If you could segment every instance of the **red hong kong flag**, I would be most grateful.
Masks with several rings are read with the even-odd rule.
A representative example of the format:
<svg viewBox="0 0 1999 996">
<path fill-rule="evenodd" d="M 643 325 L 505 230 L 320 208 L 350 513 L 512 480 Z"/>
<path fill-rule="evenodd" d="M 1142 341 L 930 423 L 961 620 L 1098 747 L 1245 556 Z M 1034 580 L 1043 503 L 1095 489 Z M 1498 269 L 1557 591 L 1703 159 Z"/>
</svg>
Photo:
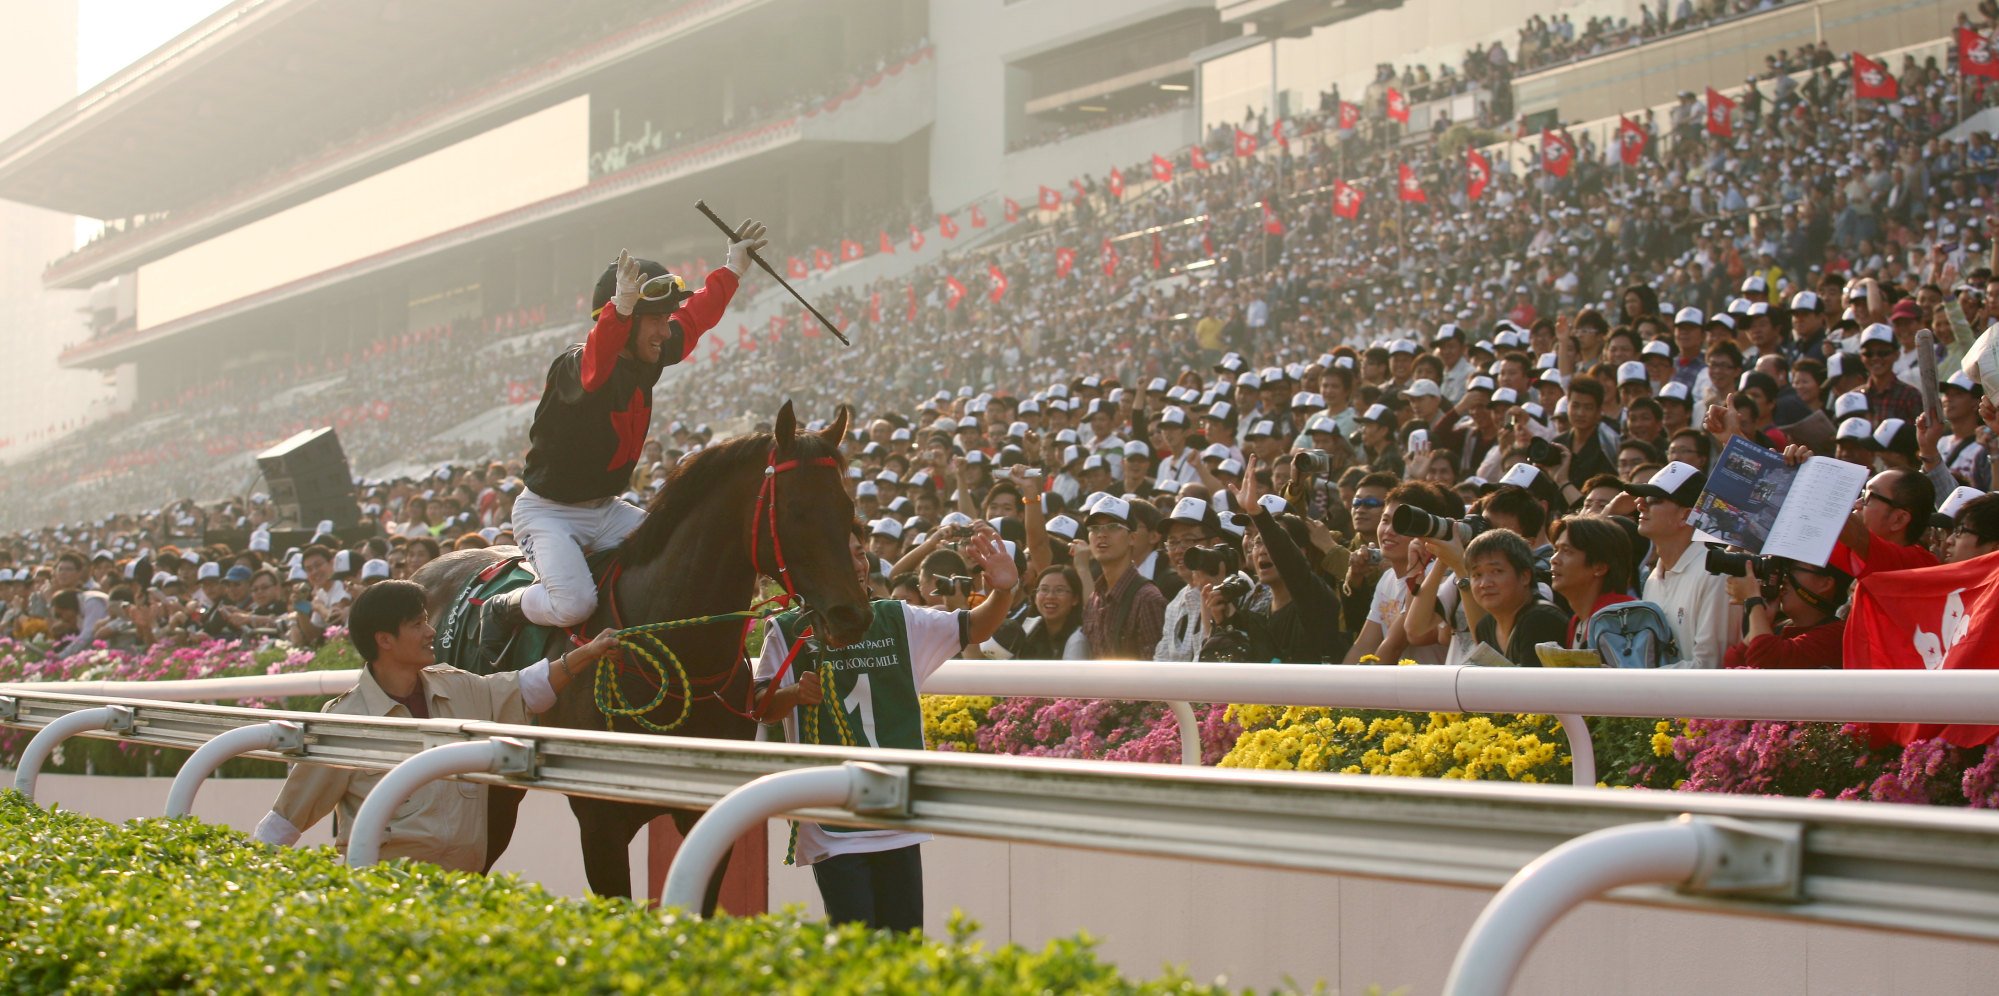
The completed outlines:
<svg viewBox="0 0 1999 996">
<path fill-rule="evenodd" d="M 906 285 L 906 296 L 907 300 L 906 311 L 906 320 L 913 323 L 916 319 L 918 314 L 918 300 L 914 284 Z"/>
<path fill-rule="evenodd" d="M 992 287 L 990 293 L 990 301 L 997 302 L 1001 300 L 1009 286 L 1009 282 L 1001 268 L 996 264 L 989 264 L 988 271 L 992 281 Z"/>
<path fill-rule="evenodd" d="M 1259 147 L 1258 137 L 1252 133 L 1246 132 L 1239 128 L 1235 130 L 1233 151 L 1236 157 L 1240 158 L 1252 156 L 1256 153 Z"/>
<path fill-rule="evenodd" d="M 1410 112 L 1407 99 L 1398 89 L 1388 88 L 1386 92 L 1386 113 L 1388 118 L 1406 124 L 1410 119 Z"/>
<path fill-rule="evenodd" d="M 1172 180 L 1174 169 L 1172 162 L 1161 155 L 1155 153 L 1151 158 L 1151 169 L 1154 179 L 1161 183 L 1166 183 Z"/>
<path fill-rule="evenodd" d="M 1057 248 L 1056 253 L 1056 274 L 1058 278 L 1067 278 L 1072 271 L 1076 257 L 1076 250 L 1069 248 Z"/>
<path fill-rule="evenodd" d="M 1999 667 L 1999 557 L 1995 553 L 1956 563 L 1871 574 L 1856 580 L 1843 637 L 1844 669 L 1986 669 Z M 1999 727 L 1925 724 L 1874 724 L 1869 734 L 1877 744 L 1891 740 L 1903 743 L 1940 736 L 1959 746 L 1984 745 L 1999 737 Z"/>
<path fill-rule="evenodd" d="M 1869 58 L 1856 50 L 1851 54 L 1854 95 L 1857 99 L 1892 101 L 1898 99 L 1898 82 L 1887 70 L 1886 66 Z"/>
<path fill-rule="evenodd" d="M 1427 196 L 1412 168 L 1408 164 L 1404 163 L 1399 165 L 1398 196 L 1403 202 L 1418 203 L 1427 203 Z"/>
<path fill-rule="evenodd" d="M 802 258 L 794 256 L 787 259 L 787 275 L 792 279 L 805 279 L 809 274 L 810 270 L 807 262 Z"/>
<path fill-rule="evenodd" d="M 1643 127 L 1636 122 L 1621 116 L 1618 133 L 1619 152 L 1621 160 L 1626 166 L 1637 166 L 1642 159 L 1650 139 Z"/>
<path fill-rule="evenodd" d="M 1072 191 L 1074 191 L 1075 199 L 1078 203 L 1082 202 L 1088 195 L 1088 190 L 1080 178 L 1075 178 L 1071 180 Z"/>
<path fill-rule="evenodd" d="M 1013 223 L 1017 221 L 1020 215 L 1020 205 L 1013 199 L 1009 197 L 1003 199 L 1004 213 L 1004 220 L 1008 223 Z"/>
<path fill-rule="evenodd" d="M 1114 275 L 1116 269 L 1120 261 L 1120 256 L 1109 238 L 1102 241 L 1103 270 L 1107 277 Z"/>
<path fill-rule="evenodd" d="M 1109 191 L 1114 198 L 1121 198 L 1126 188 L 1125 180 L 1120 168 L 1114 167 L 1109 175 L 1108 186 Z"/>
<path fill-rule="evenodd" d="M 1061 207 L 1062 201 L 1061 193 L 1054 189 L 1043 185 L 1039 187 L 1037 205 L 1040 210 L 1049 211 L 1057 210 Z"/>
<path fill-rule="evenodd" d="M 1542 165 L 1547 172 L 1556 177 L 1566 177 L 1573 167 L 1575 160 L 1575 150 L 1565 135 L 1544 129 L 1542 135 Z"/>
<path fill-rule="evenodd" d="M 1334 185 L 1332 207 L 1334 215 L 1351 220 L 1357 218 L 1363 199 L 1362 192 L 1342 180 L 1336 180 Z"/>
<path fill-rule="evenodd" d="M 869 306 L 869 318 L 872 323 L 880 323 L 882 319 L 882 313 L 881 309 L 882 297 L 879 291 L 871 292 Z"/>
<path fill-rule="evenodd" d="M 973 228 L 983 228 L 987 226 L 987 222 L 982 211 L 978 206 L 975 205 L 970 208 L 969 215 L 969 222 Z"/>
<path fill-rule="evenodd" d="M 835 262 L 832 253 L 822 248 L 814 248 L 813 253 L 813 264 L 815 269 L 822 271 L 831 269 Z"/>
<path fill-rule="evenodd" d="M 1956 30 L 1959 71 L 1964 75 L 1999 79 L 1999 56 L 1995 54 L 1989 38 L 1974 29 L 1961 27 Z"/>
<path fill-rule="evenodd" d="M 1272 125 L 1272 135 L 1274 140 L 1285 150 L 1289 149 L 1289 140 L 1284 128 L 1285 120 L 1279 119 Z"/>
<path fill-rule="evenodd" d="M 756 351 L 758 347 L 754 339 L 745 328 L 739 328 L 738 344 L 740 349 L 746 351 Z"/>
<path fill-rule="evenodd" d="M 1720 137 L 1733 137 L 1733 116 L 1736 105 L 1736 101 L 1709 87 L 1706 92 L 1707 105 L 1706 126 L 1708 133 Z"/>
<path fill-rule="evenodd" d="M 1199 145 L 1191 146 L 1190 159 L 1190 168 L 1205 171 L 1210 167 L 1204 148 Z"/>
<path fill-rule="evenodd" d="M 893 243 L 891 239 L 887 234 L 885 230 L 881 230 L 879 236 L 879 252 L 882 254 L 894 254 L 896 251 Z"/>
<path fill-rule="evenodd" d="M 954 277 L 947 277 L 946 283 L 947 289 L 947 297 L 946 304 L 948 310 L 954 310 L 959 305 L 966 293 L 966 287 Z"/>
<path fill-rule="evenodd" d="M 1266 234 L 1275 235 L 1282 235 L 1285 230 L 1283 223 L 1274 212 L 1269 201 L 1265 200 L 1261 204 L 1263 220 L 1263 229 Z"/>
<path fill-rule="evenodd" d="M 939 228 L 940 234 L 947 239 L 954 239 L 960 232 L 959 225 L 950 214 L 939 214 Z"/>
<path fill-rule="evenodd" d="M 1163 238 L 1160 232 L 1155 229 L 1151 238 L 1151 266 L 1155 271 L 1165 268 Z"/>
<path fill-rule="evenodd" d="M 1344 101 L 1340 101 L 1338 109 L 1338 127 L 1342 130 L 1351 130 L 1357 127 L 1360 119 L 1360 109 L 1359 105 Z"/>
<path fill-rule="evenodd" d="M 1467 147 L 1467 197 L 1474 202 L 1480 199 L 1490 184 L 1491 176 L 1491 167 L 1488 159 L 1475 149 Z"/>
<path fill-rule="evenodd" d="M 864 255 L 864 247 L 859 242 L 848 239 L 842 239 L 840 246 L 840 257 L 843 262 L 849 262 L 861 259 Z"/>
<path fill-rule="evenodd" d="M 769 321 L 769 330 L 766 338 L 773 343 L 781 341 L 783 331 L 790 321 L 782 315 L 772 315 Z"/>
<path fill-rule="evenodd" d="M 920 251 L 925 244 L 925 238 L 922 231 L 912 222 L 909 227 L 910 236 L 909 243 L 910 251 Z"/>
</svg>

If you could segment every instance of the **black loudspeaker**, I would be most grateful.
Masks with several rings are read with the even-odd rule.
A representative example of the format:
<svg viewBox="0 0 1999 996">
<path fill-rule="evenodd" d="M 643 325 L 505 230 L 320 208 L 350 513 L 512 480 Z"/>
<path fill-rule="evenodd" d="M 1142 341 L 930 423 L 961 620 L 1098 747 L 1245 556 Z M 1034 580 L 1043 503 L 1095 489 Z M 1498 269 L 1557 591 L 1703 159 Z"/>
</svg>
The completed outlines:
<svg viewBox="0 0 1999 996">
<path fill-rule="evenodd" d="M 310 531 L 321 521 L 331 520 L 337 530 L 356 526 L 360 516 L 352 474 L 333 427 L 304 431 L 259 454 L 256 459 L 265 478 L 279 523 Z"/>
</svg>

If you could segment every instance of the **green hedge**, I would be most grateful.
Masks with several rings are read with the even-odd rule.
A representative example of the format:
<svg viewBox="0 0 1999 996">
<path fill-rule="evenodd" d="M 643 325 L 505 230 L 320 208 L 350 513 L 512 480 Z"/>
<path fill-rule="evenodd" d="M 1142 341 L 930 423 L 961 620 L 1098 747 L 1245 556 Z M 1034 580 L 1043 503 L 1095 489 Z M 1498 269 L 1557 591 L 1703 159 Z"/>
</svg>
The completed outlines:
<svg viewBox="0 0 1999 996">
<path fill-rule="evenodd" d="M 693 920 L 622 901 L 562 899 L 509 876 L 483 877 L 402 861 L 351 871 L 330 850 L 273 849 L 194 819 L 134 821 L 121 827 L 61 810 L 43 810 L 11 792 L 0 794 L 0 992 L 657 992 L 962 993 L 1202 993 L 1222 991 L 1173 973 L 1152 982 L 1129 982 L 1093 955 L 1088 940 L 1057 940 L 1038 953 L 1009 945 L 988 949 L 968 939 L 972 927 L 956 925 L 947 939 L 833 928 L 789 913 L 742 919 Z"/>
</svg>

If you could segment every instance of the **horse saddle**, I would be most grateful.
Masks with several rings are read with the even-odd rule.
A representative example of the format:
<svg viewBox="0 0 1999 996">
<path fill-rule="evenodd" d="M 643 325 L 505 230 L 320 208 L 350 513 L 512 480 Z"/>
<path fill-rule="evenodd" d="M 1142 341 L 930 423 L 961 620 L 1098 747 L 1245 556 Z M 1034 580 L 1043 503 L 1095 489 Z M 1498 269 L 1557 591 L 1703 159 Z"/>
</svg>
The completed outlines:
<svg viewBox="0 0 1999 996">
<path fill-rule="evenodd" d="M 436 629 L 433 646 L 436 661 L 479 675 L 521 670 L 548 656 L 551 644 L 566 638 L 560 629 L 532 624 L 521 625 L 503 644 L 484 637 L 498 625 L 498 613 L 488 609 L 487 602 L 499 595 L 532 585 L 539 577 L 523 554 L 502 559 L 472 576 L 453 597 Z M 615 548 L 591 553 L 587 559 L 593 577 L 598 579 L 601 599 L 604 578 L 616 554 Z"/>
</svg>

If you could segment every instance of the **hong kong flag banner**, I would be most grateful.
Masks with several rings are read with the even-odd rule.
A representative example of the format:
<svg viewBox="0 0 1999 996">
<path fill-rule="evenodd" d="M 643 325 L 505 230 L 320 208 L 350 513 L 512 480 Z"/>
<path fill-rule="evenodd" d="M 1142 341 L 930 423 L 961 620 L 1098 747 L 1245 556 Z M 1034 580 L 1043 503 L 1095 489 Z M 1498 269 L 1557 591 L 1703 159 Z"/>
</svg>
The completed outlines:
<svg viewBox="0 0 1999 996">
<path fill-rule="evenodd" d="M 1347 102 L 1341 101 L 1338 108 L 1338 127 L 1342 130 L 1353 130 L 1359 123 L 1361 109 L 1359 105 Z"/>
<path fill-rule="evenodd" d="M 1706 126 L 1708 133 L 1720 137 L 1733 137 L 1733 118 L 1736 102 L 1711 87 L 1706 90 L 1707 105 Z"/>
<path fill-rule="evenodd" d="M 1898 81 L 1888 71 L 1886 66 L 1869 58 L 1861 52 L 1853 52 L 1851 56 L 1854 96 L 1858 99 L 1890 101 L 1898 99 Z"/>
<path fill-rule="evenodd" d="M 1990 38 L 1971 28 L 1961 27 L 1956 30 L 1959 71 L 1965 75 L 1999 79 L 1999 57 L 1995 57 Z"/>
<path fill-rule="evenodd" d="M 1939 670 L 1999 668 L 1999 552 L 1963 562 L 1866 575 L 1855 582 L 1843 638 L 1843 666 L 1847 669 L 1924 669 Z M 1868 731 L 1874 743 L 1905 743 L 1940 736 L 1961 747 L 1988 744 L 1999 734 L 1999 727 L 1927 724 L 1873 724 Z"/>
</svg>

